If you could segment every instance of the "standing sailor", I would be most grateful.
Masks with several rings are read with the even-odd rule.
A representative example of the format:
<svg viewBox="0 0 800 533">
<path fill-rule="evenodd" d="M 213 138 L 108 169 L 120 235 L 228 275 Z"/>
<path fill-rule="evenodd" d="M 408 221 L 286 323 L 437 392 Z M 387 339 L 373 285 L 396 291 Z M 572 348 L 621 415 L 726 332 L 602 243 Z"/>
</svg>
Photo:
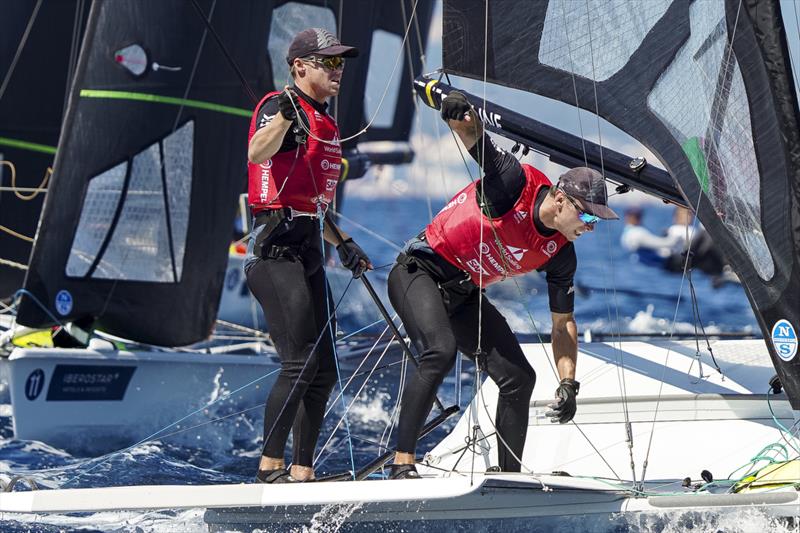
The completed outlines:
<svg viewBox="0 0 800 533">
<path fill-rule="evenodd" d="M 256 481 L 267 483 L 314 479 L 313 457 L 329 395 L 336 378 L 334 343 L 335 325 L 333 301 L 325 278 L 321 232 L 326 241 L 336 245 L 343 264 L 357 277 L 371 265 L 368 257 L 354 241 L 335 227 L 327 212 L 328 205 L 333 201 L 341 170 L 341 152 L 337 123 L 327 112 L 327 98 L 338 94 L 346 57 L 356 57 L 357 48 L 342 45 L 337 38 L 324 29 L 312 28 L 297 33 L 289 48 L 287 58 L 294 87 L 267 94 L 256 107 L 249 130 L 249 180 L 248 199 L 255 220 L 245 265 L 248 286 L 261 305 L 281 363 L 281 371 L 268 397 L 265 408 L 264 444 Z M 291 472 L 285 468 L 284 451 L 290 429 L 293 434 L 293 455 Z"/>
<path fill-rule="evenodd" d="M 552 321 L 552 349 L 560 381 L 549 415 L 553 422 L 567 423 L 574 417 L 579 384 L 575 379 L 577 352 L 577 328 L 573 315 L 574 302 L 573 279 L 577 264 L 573 241 L 586 232 L 591 232 L 598 220 L 619 218 L 607 205 L 607 191 L 601 174 L 583 166 L 564 173 L 554 188 L 546 176 L 530 165 L 522 165 L 511 155 L 497 148 L 489 137 L 484 137 L 482 125 L 464 95 L 452 91 L 442 102 L 441 112 L 486 175 L 458 193 L 417 238 L 411 240 L 389 275 L 389 296 L 419 354 L 419 365 L 404 394 L 399 419 L 395 460 L 389 476 L 396 479 L 419 477 L 414 466 L 417 437 L 432 407 L 436 391 L 453 365 L 458 350 L 477 359 L 498 386 L 499 394 L 495 422 L 498 438 L 499 467 L 503 471 L 518 473 L 527 431 L 529 404 L 536 376 L 505 319 L 481 292 L 482 288 L 499 280 L 537 270 L 546 272 Z"/>
</svg>

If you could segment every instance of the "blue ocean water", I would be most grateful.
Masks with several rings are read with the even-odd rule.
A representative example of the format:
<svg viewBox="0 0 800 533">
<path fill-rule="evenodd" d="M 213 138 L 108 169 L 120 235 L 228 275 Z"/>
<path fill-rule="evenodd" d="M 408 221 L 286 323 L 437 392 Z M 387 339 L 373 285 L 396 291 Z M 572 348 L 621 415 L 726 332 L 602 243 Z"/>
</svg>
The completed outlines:
<svg viewBox="0 0 800 533">
<path fill-rule="evenodd" d="M 0 472 L 29 475 L 45 486 L 90 487 L 141 484 L 214 484 L 251 482 L 260 452 L 261 406 L 242 406 L 239 415 L 218 420 L 212 408 L 185 424 L 189 429 L 149 443 L 98 458 L 66 453 L 44 443 L 14 440 L 10 406 L 0 405 Z M 595 335 L 623 332 L 694 332 L 697 321 L 686 277 L 636 263 L 618 245 L 623 222 L 601 222 L 593 233 L 583 236 L 576 242 L 578 257 L 576 315 L 580 331 L 591 330 Z M 317 463 L 318 474 L 341 472 L 366 463 L 393 441 L 387 429 L 398 385 L 399 366 L 392 366 L 372 377 L 347 415 L 349 434 L 343 427 L 331 435 L 343 411 L 341 399 L 334 403 L 332 414 L 326 420 L 320 445 L 329 440 Z M 371 231 L 366 231 L 345 220 L 341 224 L 371 256 L 377 270 L 369 276 L 386 303 L 385 279 L 398 250 L 394 247 L 418 232 L 429 220 L 426 200 L 348 198 L 342 213 Z M 178 513 L 112 513 L 24 517 L 0 516 L 1 531 L 200 531 L 203 527 L 201 511 Z M 536 332 L 548 333 L 550 326 L 546 285 L 542 277 L 532 275 L 491 287 L 486 293 L 528 343 L 535 340 Z M 731 283 L 716 289 L 703 273 L 692 273 L 701 323 L 708 330 L 758 332 L 758 326 L 741 287 Z M 361 286 L 340 275 L 331 277 L 337 296 L 343 296 L 339 310 L 340 328 L 346 334 L 375 321 L 379 314 Z M 455 376 L 448 377 L 439 393 L 445 404 L 454 402 L 460 391 L 462 405 L 468 401 L 473 384 L 468 363 L 459 382 Z M 652 206 L 645 213 L 645 225 L 657 233 L 669 225 L 673 211 L 667 206 Z M 455 418 L 422 443 L 418 452 L 423 453 L 455 423 Z M 345 390 L 345 402 L 353 401 L 354 390 Z M 234 440 L 221 437 L 233 433 L 248 436 Z M 445 202 L 439 201 L 433 204 L 434 213 Z"/>
</svg>

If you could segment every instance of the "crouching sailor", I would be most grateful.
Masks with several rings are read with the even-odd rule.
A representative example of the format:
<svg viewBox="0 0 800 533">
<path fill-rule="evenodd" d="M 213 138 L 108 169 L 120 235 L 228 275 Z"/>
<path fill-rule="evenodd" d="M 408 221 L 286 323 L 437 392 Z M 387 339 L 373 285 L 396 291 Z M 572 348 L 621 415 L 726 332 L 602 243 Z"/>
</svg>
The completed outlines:
<svg viewBox="0 0 800 533">
<path fill-rule="evenodd" d="M 352 240 L 337 229 L 327 215 L 327 207 L 333 199 L 341 170 L 341 153 L 337 123 L 327 112 L 327 98 L 338 94 L 346 57 L 356 57 L 357 49 L 342 44 L 326 30 L 314 28 L 299 32 L 291 44 L 287 56 L 294 87 L 267 94 L 255 109 L 249 132 L 249 202 L 254 218 L 254 228 L 249 245 L 245 268 L 248 286 L 261 305 L 281 363 L 281 370 L 267 398 L 264 421 L 264 444 L 256 481 L 267 483 L 314 479 L 313 459 L 327 401 L 336 378 L 334 339 L 336 329 L 333 301 L 325 279 L 321 232 L 326 241 L 336 245 L 343 264 L 358 276 L 371 266 L 368 256 Z M 291 470 L 286 470 L 284 456 L 289 430 L 293 433 L 293 456 Z"/>
<path fill-rule="evenodd" d="M 442 102 L 441 113 L 484 171 L 484 177 L 460 191 L 419 235 L 409 242 L 390 274 L 388 284 L 389 296 L 418 352 L 419 364 L 404 393 L 399 418 L 395 459 L 390 478 L 419 478 L 414 466 L 417 437 L 432 407 L 437 389 L 453 365 L 458 350 L 476 359 L 498 386 L 499 395 L 495 421 L 500 470 L 518 473 L 525 443 L 530 399 L 537 377 L 505 319 L 482 293 L 483 286 L 535 270 L 546 272 L 552 321 L 552 349 L 560 381 L 549 415 L 553 422 L 566 423 L 574 419 L 579 384 L 575 379 L 577 352 L 577 328 L 573 315 L 574 302 L 573 279 L 577 264 L 573 241 L 593 229 L 598 220 L 619 218 L 607 205 L 606 183 L 598 172 L 584 167 L 569 170 L 554 187 L 545 175 L 530 165 L 521 165 L 514 156 L 498 149 L 489 137 L 484 138 L 482 125 L 464 95 L 452 91 Z"/>
</svg>

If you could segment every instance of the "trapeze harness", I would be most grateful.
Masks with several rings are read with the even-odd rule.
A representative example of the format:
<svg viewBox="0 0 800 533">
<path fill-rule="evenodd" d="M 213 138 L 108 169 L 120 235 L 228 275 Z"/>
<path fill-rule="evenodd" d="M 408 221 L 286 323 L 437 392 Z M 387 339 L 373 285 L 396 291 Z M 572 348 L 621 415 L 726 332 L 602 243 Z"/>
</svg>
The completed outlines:
<svg viewBox="0 0 800 533">
<path fill-rule="evenodd" d="M 270 245 L 277 237 L 290 231 L 294 226 L 295 219 L 299 217 L 322 217 L 333 200 L 341 171 L 342 153 L 338 142 L 339 132 L 336 122 L 326 113 L 320 113 L 302 97 L 297 99 L 300 109 L 298 120 L 305 120 L 311 134 L 298 146 L 296 151 L 279 153 L 261 164 L 248 163 L 248 201 L 254 217 L 254 227 L 265 226 L 257 235 L 254 245 L 254 254 L 258 257 L 277 257 L 285 253 L 284 247 Z M 267 93 L 258 104 L 251 120 L 248 136 L 248 144 L 256 132 L 258 110 L 269 98 L 278 95 L 279 91 Z M 293 252 L 300 253 L 305 250 L 300 249 Z"/>
</svg>

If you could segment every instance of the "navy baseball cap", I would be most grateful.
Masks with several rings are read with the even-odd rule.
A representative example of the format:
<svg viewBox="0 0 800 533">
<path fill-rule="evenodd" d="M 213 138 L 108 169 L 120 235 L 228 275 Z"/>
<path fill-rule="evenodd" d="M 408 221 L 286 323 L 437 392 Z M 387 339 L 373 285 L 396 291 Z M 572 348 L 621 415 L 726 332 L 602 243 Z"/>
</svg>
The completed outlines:
<svg viewBox="0 0 800 533">
<path fill-rule="evenodd" d="M 587 212 L 605 220 L 619 219 L 618 215 L 607 206 L 607 193 L 605 181 L 600 173 L 588 167 L 576 167 L 568 171 L 560 177 L 558 187 L 571 197 L 580 200 L 582 205 Z"/>
<path fill-rule="evenodd" d="M 291 65 L 294 59 L 299 58 L 306 57 L 310 55 L 329 56 L 356 57 L 358 54 L 358 49 L 351 46 L 342 45 L 338 38 L 328 31 L 322 28 L 309 28 L 297 33 L 289 47 L 286 58 L 287 63 Z"/>
</svg>

